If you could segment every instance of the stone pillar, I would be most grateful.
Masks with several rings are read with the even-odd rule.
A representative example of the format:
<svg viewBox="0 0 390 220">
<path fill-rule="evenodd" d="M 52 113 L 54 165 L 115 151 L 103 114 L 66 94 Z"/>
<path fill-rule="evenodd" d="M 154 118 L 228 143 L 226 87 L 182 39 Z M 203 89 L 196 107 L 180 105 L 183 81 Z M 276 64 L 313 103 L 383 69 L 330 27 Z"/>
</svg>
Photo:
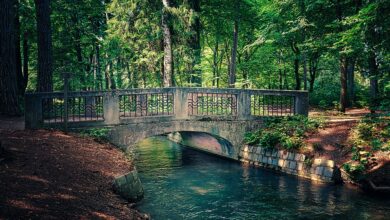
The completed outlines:
<svg viewBox="0 0 390 220">
<path fill-rule="evenodd" d="M 301 115 L 308 116 L 309 106 L 309 101 L 308 92 L 304 92 L 297 94 L 295 97 L 295 114 L 299 114 Z"/>
<path fill-rule="evenodd" d="M 183 89 L 177 88 L 176 88 L 174 92 L 174 114 L 176 119 L 181 119 L 179 120 L 188 119 L 188 92 Z"/>
<path fill-rule="evenodd" d="M 120 122 L 119 115 L 119 96 L 115 93 L 117 92 L 107 92 L 103 97 L 103 109 L 104 121 L 106 125 L 120 124 L 118 123 Z"/>
<path fill-rule="evenodd" d="M 30 129 L 36 129 L 42 127 L 43 123 L 42 114 L 42 100 L 40 95 L 26 94 L 25 97 L 25 128 Z"/>
<path fill-rule="evenodd" d="M 246 120 L 250 119 L 251 114 L 250 103 L 251 96 L 249 92 L 250 91 L 242 90 L 241 90 L 237 98 L 237 115 L 239 120 Z"/>
</svg>

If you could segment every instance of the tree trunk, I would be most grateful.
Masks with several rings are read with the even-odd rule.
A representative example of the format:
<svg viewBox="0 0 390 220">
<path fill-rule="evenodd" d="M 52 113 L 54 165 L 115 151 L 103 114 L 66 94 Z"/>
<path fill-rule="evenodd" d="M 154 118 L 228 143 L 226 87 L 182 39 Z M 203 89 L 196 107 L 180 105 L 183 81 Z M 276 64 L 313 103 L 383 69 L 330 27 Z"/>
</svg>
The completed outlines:
<svg viewBox="0 0 390 220">
<path fill-rule="evenodd" d="M 296 84 L 295 86 L 295 90 L 300 90 L 301 88 L 301 81 L 299 73 L 299 61 L 300 51 L 295 42 L 292 42 L 291 45 L 291 47 L 295 55 L 294 62 L 294 72 Z"/>
<path fill-rule="evenodd" d="M 233 41 L 231 56 L 230 68 L 229 77 L 229 86 L 230 88 L 234 88 L 235 87 L 236 79 L 236 62 L 237 56 L 238 38 L 238 27 L 239 29 L 238 20 L 238 16 L 237 14 L 234 22 Z M 236 13 L 238 13 L 239 8 L 239 4 L 237 1 L 236 3 Z"/>
<path fill-rule="evenodd" d="M 20 42 L 20 29 L 19 10 L 19 4 L 18 0 L 16 1 L 15 2 L 15 31 L 16 31 L 15 35 L 16 55 L 16 61 L 17 75 L 18 91 L 19 95 L 23 96 L 24 94 L 25 89 L 24 84 L 24 79 L 22 71 L 21 51 Z"/>
<path fill-rule="evenodd" d="M 193 61 L 191 69 L 192 69 L 191 79 L 191 83 L 195 86 L 201 86 L 202 81 L 201 70 L 199 66 L 201 62 L 201 54 L 200 33 L 201 26 L 200 19 L 200 15 L 201 9 L 200 4 L 200 0 L 190 0 L 191 9 L 192 9 L 195 14 L 195 17 L 193 22 L 190 27 L 193 33 L 190 38 L 190 45 L 193 51 Z"/>
<path fill-rule="evenodd" d="M 307 90 L 307 62 L 305 54 L 303 57 L 303 76 L 304 86 L 304 90 Z"/>
<path fill-rule="evenodd" d="M 215 45 L 213 52 L 213 79 L 212 83 L 213 87 L 217 86 L 218 87 L 219 82 L 218 84 L 219 79 L 218 78 L 219 76 L 218 71 L 219 73 L 218 64 L 218 57 L 219 45 L 218 34 L 216 34 Z"/>
<path fill-rule="evenodd" d="M 15 41 L 16 36 L 15 17 L 15 0 L 8 0 L 6 1 L 2 1 L 2 4 L 0 8 L 0 113 L 8 115 L 20 115 L 21 112 L 19 107 L 18 94 L 17 72 L 16 53 Z"/>
<path fill-rule="evenodd" d="M 48 92 L 53 91 L 52 70 L 53 61 L 52 54 L 52 37 L 51 33 L 50 10 L 50 0 L 35 0 L 37 21 L 38 45 L 38 72 L 37 87 L 37 91 L 42 92 Z"/>
<path fill-rule="evenodd" d="M 301 81 L 299 73 L 299 60 L 300 59 L 296 58 L 294 60 L 294 72 L 296 84 L 295 86 L 295 90 L 300 90 L 301 88 Z"/>
<path fill-rule="evenodd" d="M 348 98 L 347 107 L 351 107 L 354 105 L 355 97 L 355 86 L 354 81 L 355 59 L 352 58 L 348 63 L 347 70 L 347 75 L 348 93 Z"/>
<path fill-rule="evenodd" d="M 169 13 L 170 5 L 170 0 L 163 0 L 163 7 L 164 5 L 162 16 L 163 42 L 164 40 L 164 63 L 163 82 L 163 86 L 166 87 L 171 87 L 173 83 L 172 76 L 173 78 L 173 61 L 172 46 L 172 42 L 171 29 L 169 23 L 170 17 L 170 11 Z"/>
<path fill-rule="evenodd" d="M 347 76 L 348 60 L 349 59 L 344 56 L 340 58 L 340 81 L 341 85 L 340 96 L 340 110 L 341 112 L 345 112 L 347 105 L 348 96 L 347 83 Z"/>
<path fill-rule="evenodd" d="M 106 89 L 109 90 L 111 89 L 111 74 L 110 76 L 111 68 L 111 61 L 108 61 L 108 62 L 105 69 L 105 79 Z"/>
<path fill-rule="evenodd" d="M 28 74 L 29 54 L 28 36 L 28 32 L 26 31 L 23 35 L 23 93 L 24 95 L 27 85 L 28 81 L 28 77 L 29 73 Z"/>
<path fill-rule="evenodd" d="M 309 91 L 309 92 L 313 92 L 314 88 L 314 83 L 317 76 L 317 70 L 319 59 L 319 57 L 317 56 L 315 56 L 309 59 Z"/>
<path fill-rule="evenodd" d="M 371 113 L 375 113 L 375 110 L 379 103 L 378 104 L 379 99 L 378 95 L 379 91 L 378 86 L 378 64 L 377 64 L 375 52 L 371 51 L 368 58 L 368 63 L 370 79 L 370 93 L 371 101 L 370 105 Z"/>
<path fill-rule="evenodd" d="M 95 53 L 94 68 L 96 80 L 96 85 L 97 83 L 96 89 L 98 90 L 102 90 L 103 88 L 103 78 L 101 73 L 100 58 L 100 48 L 97 42 L 96 41 L 95 49 Z"/>
</svg>

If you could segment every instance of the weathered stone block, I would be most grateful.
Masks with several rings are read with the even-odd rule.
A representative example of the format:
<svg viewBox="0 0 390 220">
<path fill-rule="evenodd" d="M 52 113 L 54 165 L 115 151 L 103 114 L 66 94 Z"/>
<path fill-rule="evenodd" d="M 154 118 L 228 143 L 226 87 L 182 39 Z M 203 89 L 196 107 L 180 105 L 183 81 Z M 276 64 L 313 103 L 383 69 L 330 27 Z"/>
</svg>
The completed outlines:
<svg viewBox="0 0 390 220">
<path fill-rule="evenodd" d="M 246 145 L 243 149 L 244 152 L 248 152 L 249 151 L 249 147 Z"/>
<path fill-rule="evenodd" d="M 278 157 L 278 152 L 275 148 L 272 152 L 272 157 Z"/>
<path fill-rule="evenodd" d="M 281 159 L 278 160 L 278 165 L 279 167 L 283 167 L 285 162 L 285 160 Z"/>
<path fill-rule="evenodd" d="M 306 157 L 306 155 L 302 154 L 301 155 L 300 161 L 303 162 L 305 161 Z"/>
<path fill-rule="evenodd" d="M 322 175 L 324 168 L 325 167 L 320 166 L 316 168 L 315 174 L 318 175 Z"/>
<path fill-rule="evenodd" d="M 284 151 L 283 150 L 279 150 L 278 153 L 278 157 L 280 158 L 284 157 L 283 156 Z"/>
<path fill-rule="evenodd" d="M 333 177 L 333 168 L 327 167 L 326 166 L 323 172 L 323 176 L 330 178 Z"/>
<path fill-rule="evenodd" d="M 272 164 L 272 159 L 273 158 L 269 157 L 268 158 L 267 164 Z"/>
<path fill-rule="evenodd" d="M 296 168 L 297 163 L 294 161 L 290 161 L 289 164 L 289 168 L 295 170 Z"/>
<path fill-rule="evenodd" d="M 322 159 L 314 159 L 313 165 L 320 166 L 326 165 L 326 160 Z"/>
<path fill-rule="evenodd" d="M 272 151 L 268 149 L 266 150 L 265 151 L 265 155 L 268 157 L 270 157 L 272 152 L 270 152 Z"/>
<path fill-rule="evenodd" d="M 267 164 L 268 160 L 268 157 L 264 156 L 263 155 L 262 162 L 265 164 Z"/>
<path fill-rule="evenodd" d="M 297 170 L 299 171 L 303 170 L 303 163 L 302 162 L 298 162 L 297 165 Z"/>
<path fill-rule="evenodd" d="M 261 147 L 257 147 L 256 151 L 258 155 L 259 154 L 261 153 Z"/>
<path fill-rule="evenodd" d="M 277 166 L 278 166 L 278 159 L 277 158 L 273 158 L 272 161 L 272 165 Z"/>
<path fill-rule="evenodd" d="M 126 174 L 115 179 L 113 183 L 113 188 L 115 192 L 125 199 L 131 202 L 136 202 L 140 201 L 143 197 L 144 193 L 142 185 L 136 170 L 135 170 Z"/>
<path fill-rule="evenodd" d="M 288 155 L 288 159 L 290 160 L 294 160 L 295 158 L 295 153 L 289 152 Z"/>
<path fill-rule="evenodd" d="M 261 155 L 259 155 L 257 161 L 262 162 L 263 156 Z"/>
<path fill-rule="evenodd" d="M 288 157 L 289 153 L 285 151 L 283 151 L 283 153 L 282 158 L 286 160 L 287 158 L 288 160 Z"/>
<path fill-rule="evenodd" d="M 327 167 L 334 168 L 335 164 L 333 160 L 327 160 L 326 164 L 327 162 Z"/>
</svg>

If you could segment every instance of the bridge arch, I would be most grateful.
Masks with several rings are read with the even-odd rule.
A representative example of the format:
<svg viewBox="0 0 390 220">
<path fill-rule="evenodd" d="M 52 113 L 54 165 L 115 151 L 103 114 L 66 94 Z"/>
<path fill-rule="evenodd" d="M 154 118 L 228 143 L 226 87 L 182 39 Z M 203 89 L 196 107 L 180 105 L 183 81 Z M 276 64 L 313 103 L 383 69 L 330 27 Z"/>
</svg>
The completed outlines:
<svg viewBox="0 0 390 220">
<path fill-rule="evenodd" d="M 112 143 L 126 150 L 132 147 L 137 143 L 146 138 L 166 134 L 177 132 L 187 135 L 190 132 L 194 132 L 201 133 L 203 140 L 198 141 L 191 137 L 186 136 L 188 145 L 188 142 L 192 142 L 192 147 L 222 156 L 237 159 L 239 150 L 243 142 L 244 134 L 249 131 L 261 127 L 261 121 L 254 121 L 250 122 L 246 121 L 173 121 L 169 122 L 146 123 L 138 124 L 131 124 L 115 126 L 111 128 L 109 138 Z M 203 141 L 215 144 L 209 146 L 210 148 L 199 146 L 195 146 L 202 141 Z M 219 151 L 216 143 L 217 141 L 221 148 Z M 207 135 L 214 137 L 215 141 L 211 137 L 207 137 Z M 214 147 L 215 150 L 210 150 Z"/>
</svg>

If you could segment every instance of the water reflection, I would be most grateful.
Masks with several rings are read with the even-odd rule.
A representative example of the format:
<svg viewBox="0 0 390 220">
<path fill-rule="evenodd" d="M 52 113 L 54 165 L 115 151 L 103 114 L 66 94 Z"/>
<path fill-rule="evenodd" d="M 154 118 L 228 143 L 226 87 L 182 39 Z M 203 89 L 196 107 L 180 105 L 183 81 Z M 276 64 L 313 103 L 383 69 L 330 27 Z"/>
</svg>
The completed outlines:
<svg viewBox="0 0 390 220">
<path fill-rule="evenodd" d="M 286 175 L 262 169 L 257 169 L 192 150 L 170 142 L 163 138 L 159 137 L 142 141 L 136 149 L 137 158 L 136 162 L 138 170 L 145 189 L 145 199 L 140 203 L 138 209 L 151 214 L 153 219 L 273 219 L 277 218 L 328 219 L 385 219 L 390 213 L 390 201 L 385 199 L 371 198 L 360 193 L 342 186 L 332 186 L 320 184 L 314 184 L 309 181 Z"/>
</svg>

